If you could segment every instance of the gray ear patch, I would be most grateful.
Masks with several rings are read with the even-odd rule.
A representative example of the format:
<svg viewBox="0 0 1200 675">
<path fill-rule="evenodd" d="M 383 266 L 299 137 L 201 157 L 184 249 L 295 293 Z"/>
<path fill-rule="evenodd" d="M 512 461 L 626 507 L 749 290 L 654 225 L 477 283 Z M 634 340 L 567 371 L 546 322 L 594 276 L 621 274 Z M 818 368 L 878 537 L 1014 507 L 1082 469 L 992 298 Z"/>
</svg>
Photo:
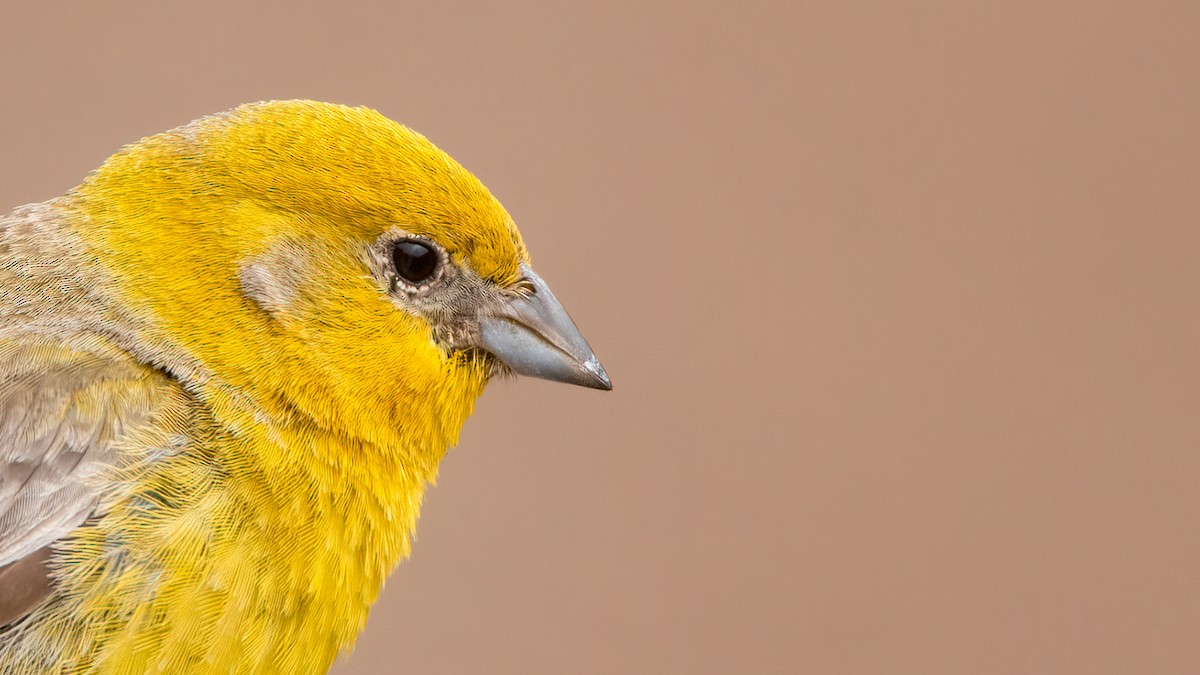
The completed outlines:
<svg viewBox="0 0 1200 675">
<path fill-rule="evenodd" d="M 300 284 L 304 281 L 304 254 L 288 243 L 281 243 L 271 247 L 265 252 L 244 262 L 239 271 L 239 279 L 242 292 L 265 311 L 273 314 L 284 311 L 291 307 L 298 295 Z"/>
</svg>

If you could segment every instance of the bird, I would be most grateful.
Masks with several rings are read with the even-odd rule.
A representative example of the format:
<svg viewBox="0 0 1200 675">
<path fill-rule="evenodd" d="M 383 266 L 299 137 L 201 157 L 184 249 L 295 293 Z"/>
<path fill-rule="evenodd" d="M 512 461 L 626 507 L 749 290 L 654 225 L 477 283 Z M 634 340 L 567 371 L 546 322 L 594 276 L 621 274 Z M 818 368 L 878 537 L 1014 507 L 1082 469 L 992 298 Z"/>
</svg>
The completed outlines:
<svg viewBox="0 0 1200 675">
<path fill-rule="evenodd" d="M 611 379 L 558 299 L 534 269 L 516 222 L 479 180 L 425 137 L 371 109 L 311 101 L 267 101 L 240 106 L 125 146 L 66 194 L 0 216 L 0 672 L 15 675 L 53 673 L 321 673 L 354 644 L 388 575 L 409 554 L 423 494 L 489 380 L 522 375 L 609 391 Z"/>
</svg>

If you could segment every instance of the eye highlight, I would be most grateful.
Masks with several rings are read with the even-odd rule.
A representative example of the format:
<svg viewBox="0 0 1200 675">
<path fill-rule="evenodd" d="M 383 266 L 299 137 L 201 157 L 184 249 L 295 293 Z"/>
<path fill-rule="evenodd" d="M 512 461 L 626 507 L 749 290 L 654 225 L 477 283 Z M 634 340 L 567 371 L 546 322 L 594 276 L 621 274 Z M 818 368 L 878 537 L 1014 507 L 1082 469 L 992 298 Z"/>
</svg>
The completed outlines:
<svg viewBox="0 0 1200 675">
<path fill-rule="evenodd" d="M 396 271 L 399 276 L 406 281 L 413 284 L 418 284 L 429 279 L 437 269 L 439 261 L 439 253 L 431 246 L 418 240 L 408 239 L 396 242 L 393 246 L 392 255 Z"/>
</svg>

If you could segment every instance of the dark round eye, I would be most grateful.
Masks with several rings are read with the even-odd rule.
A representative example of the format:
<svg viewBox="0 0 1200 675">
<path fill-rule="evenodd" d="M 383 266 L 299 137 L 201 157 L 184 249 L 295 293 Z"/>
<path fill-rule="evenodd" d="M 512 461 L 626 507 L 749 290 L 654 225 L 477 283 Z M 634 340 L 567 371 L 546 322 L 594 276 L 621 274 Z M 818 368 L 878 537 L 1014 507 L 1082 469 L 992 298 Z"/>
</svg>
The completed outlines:
<svg viewBox="0 0 1200 675">
<path fill-rule="evenodd" d="M 393 257 L 397 273 L 405 280 L 411 283 L 419 283 L 426 280 L 436 271 L 438 263 L 438 252 L 427 244 L 414 240 L 404 240 L 396 243 L 393 248 Z"/>
</svg>

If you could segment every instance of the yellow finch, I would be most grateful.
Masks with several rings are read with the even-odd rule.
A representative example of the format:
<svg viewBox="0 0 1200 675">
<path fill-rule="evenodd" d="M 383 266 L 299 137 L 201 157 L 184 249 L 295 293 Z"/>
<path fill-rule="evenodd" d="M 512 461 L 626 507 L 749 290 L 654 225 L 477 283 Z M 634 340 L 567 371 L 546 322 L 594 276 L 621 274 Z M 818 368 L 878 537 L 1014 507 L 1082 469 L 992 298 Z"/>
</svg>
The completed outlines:
<svg viewBox="0 0 1200 675">
<path fill-rule="evenodd" d="M 423 492 L 490 377 L 506 371 L 609 390 L 608 377 L 558 301 L 529 265 L 526 249 L 511 217 L 474 177 L 423 137 L 367 109 L 310 102 L 272 102 L 244 106 L 127 146 L 63 198 L 19 208 L 0 223 L 0 673 L 322 673 L 359 633 L 386 577 L 408 551 Z"/>
</svg>

